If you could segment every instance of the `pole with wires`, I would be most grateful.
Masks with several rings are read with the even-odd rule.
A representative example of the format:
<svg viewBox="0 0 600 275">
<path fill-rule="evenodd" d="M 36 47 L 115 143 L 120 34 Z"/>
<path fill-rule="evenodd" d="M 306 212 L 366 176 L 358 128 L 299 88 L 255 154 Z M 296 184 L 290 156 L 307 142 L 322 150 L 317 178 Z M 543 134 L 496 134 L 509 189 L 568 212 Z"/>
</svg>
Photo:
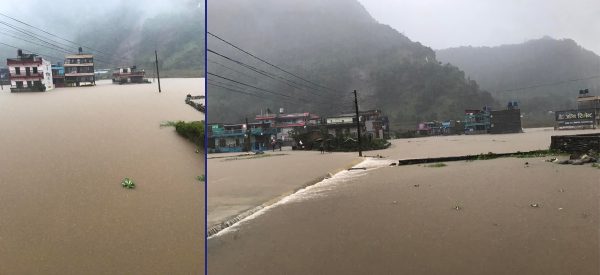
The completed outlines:
<svg viewBox="0 0 600 275">
<path fill-rule="evenodd" d="M 160 75 L 159 72 L 158 59 L 157 52 L 155 49 L 155 56 L 156 70 L 158 82 L 158 85 L 159 93 L 161 93 Z"/>
<path fill-rule="evenodd" d="M 362 145 L 361 130 L 359 113 L 357 97 L 357 92 L 358 91 L 354 90 L 354 96 L 355 110 L 355 114 L 356 124 L 358 136 L 358 144 L 359 156 L 362 157 Z"/>
</svg>

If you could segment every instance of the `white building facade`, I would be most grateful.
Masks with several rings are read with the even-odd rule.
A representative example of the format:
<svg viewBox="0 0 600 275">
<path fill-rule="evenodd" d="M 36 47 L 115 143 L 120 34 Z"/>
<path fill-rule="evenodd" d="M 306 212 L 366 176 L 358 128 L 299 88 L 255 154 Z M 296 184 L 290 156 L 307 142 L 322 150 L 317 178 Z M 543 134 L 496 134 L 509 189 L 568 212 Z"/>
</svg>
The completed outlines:
<svg viewBox="0 0 600 275">
<path fill-rule="evenodd" d="M 48 61 L 34 54 L 24 54 L 19 49 L 17 58 L 11 58 L 7 59 L 7 66 L 9 70 L 9 76 L 11 84 L 11 92 L 32 91 L 48 91 L 54 88 L 52 77 L 51 63 Z"/>
</svg>

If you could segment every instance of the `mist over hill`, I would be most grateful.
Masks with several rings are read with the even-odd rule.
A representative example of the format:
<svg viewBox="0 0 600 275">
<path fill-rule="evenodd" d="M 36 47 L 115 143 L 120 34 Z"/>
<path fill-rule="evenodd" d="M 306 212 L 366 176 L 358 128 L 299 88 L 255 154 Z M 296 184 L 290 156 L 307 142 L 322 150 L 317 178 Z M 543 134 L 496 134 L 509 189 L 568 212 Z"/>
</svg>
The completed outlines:
<svg viewBox="0 0 600 275">
<path fill-rule="evenodd" d="M 553 122 L 554 116 L 547 111 L 576 108 L 576 98 L 580 89 L 588 88 L 591 94 L 600 95 L 600 78 L 594 78 L 575 81 L 567 81 L 577 79 L 588 78 L 600 75 L 600 57 L 593 52 L 585 49 L 570 39 L 555 39 L 548 37 L 544 37 L 519 44 L 491 47 L 462 47 L 439 50 L 436 53 L 439 60 L 453 64 L 465 71 L 470 78 L 476 81 L 484 89 L 488 90 L 499 102 L 503 103 L 511 99 L 518 100 L 525 116 L 523 121 L 526 126 L 548 126 Z M 540 86 L 534 88 L 518 89 L 531 86 Z"/>
<path fill-rule="evenodd" d="M 476 108 L 495 103 L 490 94 L 481 90 L 475 82 L 465 78 L 465 74 L 455 66 L 439 64 L 432 49 L 411 40 L 397 31 L 374 20 L 359 2 L 352 0 L 308 1 L 292 0 L 288 1 L 266 0 L 259 3 L 242 0 L 209 0 L 208 5 L 209 31 L 254 54 L 309 80 L 332 89 L 324 89 L 316 87 L 309 92 L 261 75 L 209 52 L 208 72 L 271 91 L 294 96 L 293 102 L 285 102 L 282 97 L 209 76 L 209 80 L 229 83 L 227 87 L 263 96 L 258 98 L 209 85 L 209 121 L 214 122 L 241 122 L 246 117 L 251 118 L 262 110 L 284 108 L 289 112 L 311 111 L 324 116 L 353 111 L 351 91 L 358 90 L 360 109 L 379 108 L 390 116 L 390 121 L 395 129 L 413 129 L 419 120 L 448 119 L 460 119 L 465 108 Z M 208 48 L 244 63 L 298 82 L 302 81 L 259 62 L 223 43 L 209 36 Z"/>
<path fill-rule="evenodd" d="M 150 78 L 154 73 L 154 49 L 158 51 L 161 70 L 161 76 L 182 77 L 204 77 L 204 1 L 196 0 L 176 0 L 172 1 L 160 0 L 145 3 L 113 0 L 93 2 L 82 2 L 77 5 L 72 5 L 72 1 L 57 0 L 52 2 L 34 1 L 24 1 L 21 5 L 9 6 L 0 10 L 1 12 L 81 45 L 85 51 L 95 54 L 96 62 L 96 69 L 107 69 L 123 66 L 137 65 L 141 69 L 146 69 Z M 54 62 L 63 61 L 65 52 L 48 47 L 45 43 L 23 34 L 5 25 L 0 25 L 0 31 L 8 33 L 0 36 L 5 43 L 35 52 Z M 0 45 L 0 57 L 9 58 L 16 56 L 16 49 Z M 48 35 L 1 16 L 0 19 L 13 25 L 32 31 L 41 37 Z M 55 44 L 73 52 L 77 52 L 77 46 L 55 37 L 48 37 L 63 44 Z M 24 38 L 42 45 L 32 44 L 16 37 Z M 38 16 L 43 13 L 48 16 Z"/>
</svg>

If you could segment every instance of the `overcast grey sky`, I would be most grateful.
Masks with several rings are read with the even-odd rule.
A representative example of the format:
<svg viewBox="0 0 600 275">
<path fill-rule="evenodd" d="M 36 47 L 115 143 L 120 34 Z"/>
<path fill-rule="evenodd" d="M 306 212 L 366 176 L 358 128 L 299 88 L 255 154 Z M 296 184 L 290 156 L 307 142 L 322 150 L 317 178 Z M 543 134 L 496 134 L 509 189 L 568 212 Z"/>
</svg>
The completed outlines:
<svg viewBox="0 0 600 275">
<path fill-rule="evenodd" d="M 434 49 L 462 46 L 493 46 L 518 43 L 548 35 L 554 38 L 570 38 L 586 48 L 600 55 L 600 0 L 442 0 L 359 0 L 377 21 L 389 25 L 410 38 Z"/>
</svg>

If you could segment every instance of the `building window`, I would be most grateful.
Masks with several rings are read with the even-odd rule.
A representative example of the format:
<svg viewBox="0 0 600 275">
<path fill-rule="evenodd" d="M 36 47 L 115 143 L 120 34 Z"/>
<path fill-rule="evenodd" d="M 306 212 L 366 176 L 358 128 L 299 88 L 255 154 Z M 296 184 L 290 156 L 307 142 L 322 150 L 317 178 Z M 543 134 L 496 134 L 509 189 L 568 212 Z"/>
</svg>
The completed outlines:
<svg viewBox="0 0 600 275">
<path fill-rule="evenodd" d="M 25 67 L 25 73 L 28 77 L 30 74 L 30 67 Z"/>
<path fill-rule="evenodd" d="M 27 87 L 33 87 L 32 82 L 33 81 L 27 81 Z"/>
<path fill-rule="evenodd" d="M 38 68 L 36 67 L 31 68 L 33 69 L 33 73 L 36 74 L 38 73 Z"/>
<path fill-rule="evenodd" d="M 17 88 L 23 88 L 23 81 L 16 81 L 16 84 Z"/>
<path fill-rule="evenodd" d="M 20 67 L 15 67 L 15 71 L 16 75 L 20 75 L 21 69 L 20 71 Z"/>
</svg>

